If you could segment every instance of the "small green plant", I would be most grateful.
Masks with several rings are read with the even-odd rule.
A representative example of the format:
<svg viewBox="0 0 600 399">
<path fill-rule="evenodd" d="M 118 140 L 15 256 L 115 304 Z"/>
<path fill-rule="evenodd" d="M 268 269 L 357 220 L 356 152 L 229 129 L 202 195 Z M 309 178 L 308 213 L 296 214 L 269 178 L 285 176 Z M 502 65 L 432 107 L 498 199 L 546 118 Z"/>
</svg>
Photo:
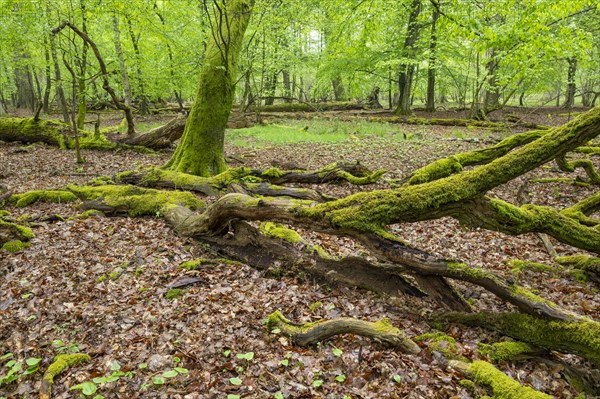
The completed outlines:
<svg viewBox="0 0 600 399">
<path fill-rule="evenodd" d="M 319 379 L 314 379 L 312 383 L 312 387 L 317 388 L 321 387 L 323 384 L 323 380 Z"/>
<path fill-rule="evenodd" d="M 344 374 L 340 374 L 335 377 L 335 379 L 336 381 L 342 383 L 346 381 L 346 376 Z"/>
<path fill-rule="evenodd" d="M 168 299 L 177 299 L 183 296 L 185 292 L 183 289 L 182 289 L 172 288 L 174 289 L 170 289 L 165 295 L 165 298 Z"/>
<path fill-rule="evenodd" d="M 333 355 L 337 357 L 341 357 L 343 353 L 343 351 L 342 350 L 338 348 L 334 348 L 333 351 Z"/>
<path fill-rule="evenodd" d="M 25 360 L 26 369 L 23 369 L 24 365 L 23 362 L 15 359 L 13 354 L 10 352 L 0 357 L 0 361 L 7 361 L 3 366 L 9 370 L 4 374 L 0 374 L 0 386 L 7 385 L 21 378 L 34 373 L 38 371 L 41 358 L 30 357 Z"/>
<path fill-rule="evenodd" d="M 237 386 L 241 385 L 243 381 L 238 377 L 233 377 L 229 379 L 229 382 L 233 385 Z"/>
<path fill-rule="evenodd" d="M 53 340 L 52 342 L 52 346 L 54 347 L 56 352 L 61 353 L 77 353 L 79 352 L 79 348 L 77 344 L 65 344 L 63 341 L 59 340 Z"/>
</svg>

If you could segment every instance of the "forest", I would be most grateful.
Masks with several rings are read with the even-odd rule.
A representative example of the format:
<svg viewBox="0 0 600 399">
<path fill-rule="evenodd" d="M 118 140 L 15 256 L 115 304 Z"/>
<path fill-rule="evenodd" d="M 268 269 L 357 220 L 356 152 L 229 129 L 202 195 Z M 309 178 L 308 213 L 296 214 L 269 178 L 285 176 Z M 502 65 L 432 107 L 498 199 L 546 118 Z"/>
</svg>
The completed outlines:
<svg viewBox="0 0 600 399">
<path fill-rule="evenodd" d="M 0 0 L 0 398 L 230 398 L 382 398 L 523 399 L 600 397 L 600 6 L 594 0 L 155 0 Z"/>
</svg>

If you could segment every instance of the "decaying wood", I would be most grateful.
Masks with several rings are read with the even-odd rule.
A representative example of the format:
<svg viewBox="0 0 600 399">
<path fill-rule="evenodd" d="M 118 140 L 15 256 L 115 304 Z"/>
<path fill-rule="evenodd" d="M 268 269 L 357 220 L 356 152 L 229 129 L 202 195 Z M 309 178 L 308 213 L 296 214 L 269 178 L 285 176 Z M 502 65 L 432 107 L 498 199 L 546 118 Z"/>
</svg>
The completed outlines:
<svg viewBox="0 0 600 399">
<path fill-rule="evenodd" d="M 357 319 L 345 317 L 328 320 L 323 320 L 313 323 L 297 324 L 293 323 L 284 317 L 279 311 L 275 311 L 268 317 L 268 325 L 273 328 L 278 328 L 285 334 L 291 337 L 294 342 L 301 346 L 310 345 L 340 334 L 353 334 L 368 337 L 376 341 L 384 343 L 393 347 L 405 353 L 416 354 L 421 351 L 420 347 L 413 341 L 402 331 L 394 326 L 386 319 L 382 319 L 376 322 L 370 322 Z"/>
</svg>

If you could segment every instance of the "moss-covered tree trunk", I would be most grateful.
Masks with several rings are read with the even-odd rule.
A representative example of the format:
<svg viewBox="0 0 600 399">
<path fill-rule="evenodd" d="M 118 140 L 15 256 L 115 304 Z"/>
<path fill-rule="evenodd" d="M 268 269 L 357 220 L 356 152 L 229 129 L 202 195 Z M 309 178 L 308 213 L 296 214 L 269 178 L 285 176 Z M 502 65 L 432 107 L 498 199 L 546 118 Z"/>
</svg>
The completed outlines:
<svg viewBox="0 0 600 399">
<path fill-rule="evenodd" d="M 200 78 L 196 99 L 190 112 L 182 138 L 175 153 L 165 166 L 170 169 L 200 176 L 210 176 L 223 172 L 226 168 L 224 156 L 224 132 L 233 103 L 235 91 L 235 75 L 237 60 L 241 48 L 244 35 L 250 18 L 254 0 L 217 0 L 214 5 L 211 17 L 212 25 L 212 34 L 210 34 Z"/>
</svg>

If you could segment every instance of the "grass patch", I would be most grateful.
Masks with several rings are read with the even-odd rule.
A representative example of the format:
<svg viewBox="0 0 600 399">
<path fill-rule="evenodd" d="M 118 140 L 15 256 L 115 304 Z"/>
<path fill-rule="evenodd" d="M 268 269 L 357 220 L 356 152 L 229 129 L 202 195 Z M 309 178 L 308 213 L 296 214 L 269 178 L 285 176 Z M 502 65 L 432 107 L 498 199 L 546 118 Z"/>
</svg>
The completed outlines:
<svg viewBox="0 0 600 399">
<path fill-rule="evenodd" d="M 250 128 L 238 129 L 228 129 L 226 133 L 226 141 L 237 147 L 259 147 L 271 145 L 282 145 L 311 142 L 316 143 L 338 143 L 348 141 L 356 141 L 368 137 L 389 137 L 399 141 L 404 139 L 405 135 L 398 125 L 383 123 L 362 121 L 358 120 L 353 122 L 334 120 L 284 120 L 275 124 L 267 125 L 256 125 Z"/>
</svg>

